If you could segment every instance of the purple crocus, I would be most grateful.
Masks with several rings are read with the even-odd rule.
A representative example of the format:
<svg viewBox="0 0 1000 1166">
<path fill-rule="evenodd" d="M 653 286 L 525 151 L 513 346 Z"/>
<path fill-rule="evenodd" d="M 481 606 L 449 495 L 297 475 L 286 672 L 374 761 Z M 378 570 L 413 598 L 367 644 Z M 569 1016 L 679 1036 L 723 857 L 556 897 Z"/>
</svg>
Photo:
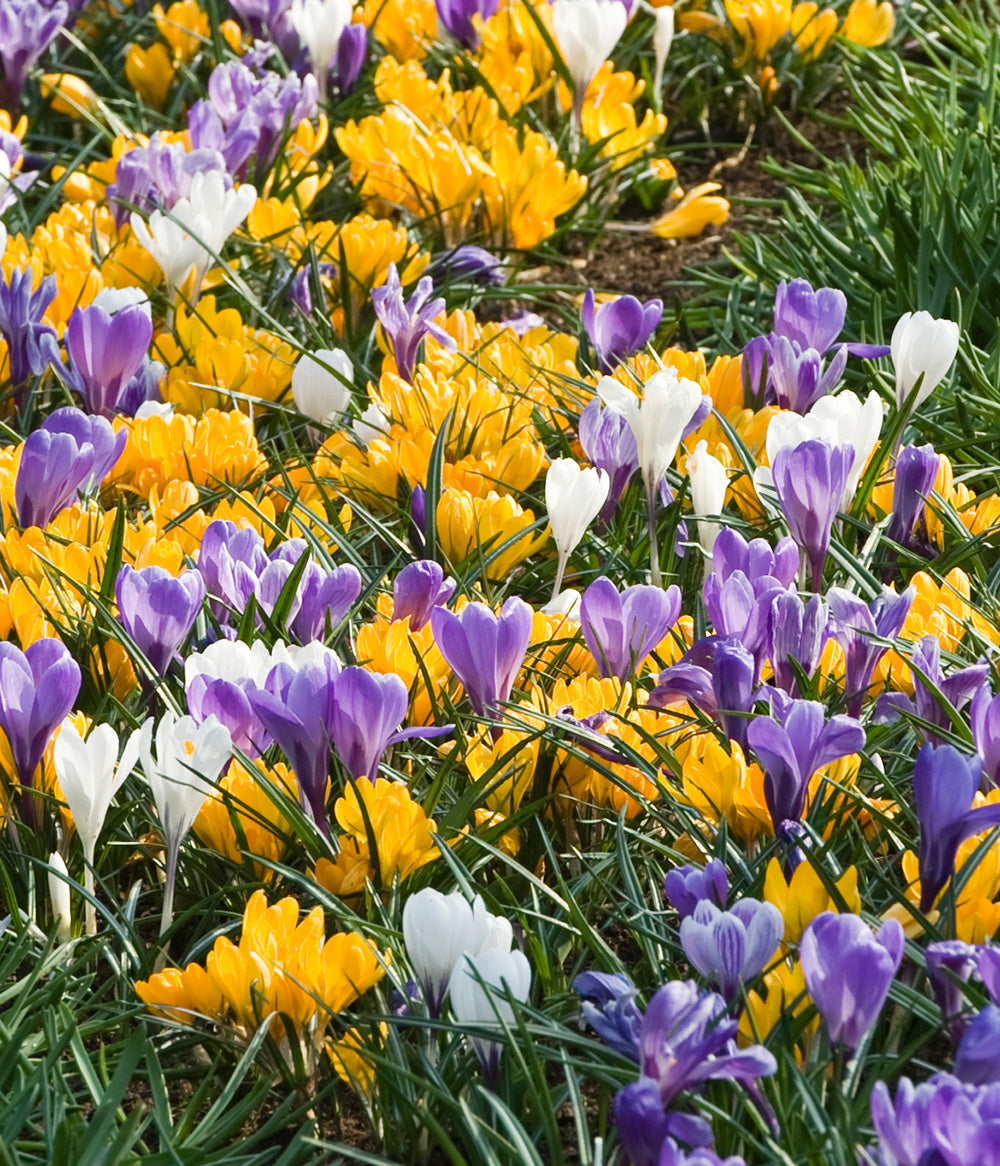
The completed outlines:
<svg viewBox="0 0 1000 1166">
<path fill-rule="evenodd" d="M 227 616 L 226 607 L 241 613 L 257 587 L 259 577 L 269 562 L 263 540 L 257 532 L 249 528 L 240 528 L 233 522 L 217 520 L 209 524 L 202 537 L 197 567 L 203 578 L 215 618 L 222 620 Z"/>
<path fill-rule="evenodd" d="M 0 0 L 0 63 L 2 67 L 2 83 L 0 87 L 0 105 L 12 114 L 18 113 L 22 92 L 30 71 L 51 44 L 68 18 L 70 10 L 65 0 L 58 0 L 53 5 L 36 0 Z"/>
<path fill-rule="evenodd" d="M 363 582 L 359 570 L 352 564 L 342 564 L 327 572 L 316 562 L 308 562 L 299 581 L 296 614 L 287 621 L 293 634 L 303 645 L 324 637 L 327 625 L 335 629 L 346 615 L 360 594 Z M 308 548 L 303 540 L 287 540 L 271 559 L 276 562 L 279 553 L 289 557 L 293 565 Z"/>
<path fill-rule="evenodd" d="M 372 290 L 372 301 L 375 313 L 391 343 L 398 373 L 402 379 L 412 382 L 420 347 L 425 337 L 432 336 L 446 351 L 456 351 L 456 341 L 433 320 L 446 307 L 443 298 L 430 298 L 433 291 L 433 280 L 426 276 L 420 279 L 411 298 L 405 302 L 397 269 L 394 263 L 389 266 L 385 284 Z"/>
<path fill-rule="evenodd" d="M 814 348 L 803 348 L 799 343 L 777 335 L 770 344 L 770 384 L 774 392 L 775 402 L 779 408 L 791 410 L 804 416 L 820 398 L 830 393 L 842 379 L 848 355 L 846 347 L 839 347 L 826 368 L 823 368 L 823 355 Z"/>
<path fill-rule="evenodd" d="M 642 302 L 632 295 L 624 295 L 597 307 L 593 290 L 587 291 L 582 308 L 582 322 L 596 358 L 599 371 L 606 374 L 612 373 L 616 367 L 634 353 L 644 348 L 662 320 L 663 302 L 659 299 Z"/>
<path fill-rule="evenodd" d="M 752 338 L 745 346 L 741 356 L 740 370 L 744 401 L 744 406 L 757 411 L 766 405 L 772 403 L 773 392 L 769 393 L 771 354 L 771 337 L 762 335 Z"/>
<path fill-rule="evenodd" d="M 865 732 L 858 720 L 838 714 L 826 722 L 824 706 L 817 702 L 791 699 L 775 689 L 772 693 L 772 717 L 758 717 L 750 723 L 747 735 L 748 742 L 765 771 L 764 788 L 766 802 L 776 833 L 785 820 L 801 821 L 810 778 L 822 767 L 863 748 L 865 741 Z"/>
<path fill-rule="evenodd" d="M 445 735 L 453 731 L 454 725 L 430 727 L 418 726 L 399 731 L 399 727 L 408 710 L 409 698 L 406 684 L 394 673 L 380 674 L 358 667 L 347 667 L 333 680 L 333 699 L 329 723 L 329 735 L 335 751 L 351 778 L 374 781 L 383 754 L 388 747 L 402 740 L 416 737 L 431 738 Z"/>
<path fill-rule="evenodd" d="M 233 180 L 224 157 L 218 149 L 210 148 L 187 149 L 181 142 L 170 141 L 156 132 L 147 146 L 129 150 L 116 164 L 115 181 L 107 187 L 107 194 L 113 218 L 119 228 L 128 220 L 132 208 L 147 213 L 155 208 L 172 209 L 179 200 L 190 196 L 195 174 L 218 173 L 226 189 L 232 189 Z"/>
<path fill-rule="evenodd" d="M 0 331 L 6 342 L 9 380 L 19 405 L 26 385 L 32 376 L 41 376 L 50 365 L 58 365 L 60 361 L 55 330 L 42 319 L 57 292 L 55 275 L 47 275 L 35 290 L 33 282 L 33 272 L 29 269 L 13 269 L 8 280 L 0 279 Z M 0 45 L 3 35 L 0 27 Z"/>
<path fill-rule="evenodd" d="M 995 697 L 988 684 L 983 684 L 973 696 L 970 705 L 970 720 L 973 739 L 983 767 L 983 778 L 986 785 L 992 789 L 1000 784 L 1000 696 Z"/>
<path fill-rule="evenodd" d="M 791 536 L 806 555 L 810 563 L 812 589 L 817 592 L 821 590 L 823 568 L 829 547 L 833 522 L 839 510 L 839 504 L 853 464 L 855 450 L 849 445 L 835 446 L 824 440 L 807 440 L 796 446 L 783 448 L 776 455 L 771 470 L 774 488 Z"/>
<path fill-rule="evenodd" d="M 701 991 L 692 980 L 668 982 L 650 1001 L 640 1031 L 640 1067 L 643 1074 L 657 1083 L 662 1105 L 668 1105 L 683 1091 L 694 1088 L 706 1080 L 725 1079 L 748 1081 L 775 1073 L 777 1066 L 774 1057 L 759 1045 L 737 1050 L 734 1041 L 739 1022 L 728 1016 L 726 1002 L 717 993 Z"/>
<path fill-rule="evenodd" d="M 751 898 L 742 898 L 726 912 L 708 899 L 703 899 L 680 925 L 680 938 L 687 960 L 698 972 L 711 980 L 724 998 L 732 1002 L 743 984 L 759 975 L 773 958 L 784 931 L 784 921 L 780 911 L 770 903 L 763 903 Z"/>
<path fill-rule="evenodd" d="M 795 592 L 779 592 L 771 601 L 768 623 L 768 655 L 772 665 L 775 686 L 794 698 L 800 695 L 798 675 L 792 663 L 797 664 L 806 677 L 811 677 L 818 666 L 826 643 L 829 618 L 827 606 L 819 596 L 814 595 L 805 604 Z"/>
<path fill-rule="evenodd" d="M 977 1086 L 963 1083 L 951 1075 L 940 1073 L 916 1087 L 905 1077 L 899 1082 L 894 1103 L 885 1082 L 877 1081 L 872 1091 L 870 1106 L 874 1126 L 879 1139 L 879 1163 L 884 1166 L 1000 1166 L 1000 1085 Z"/>
<path fill-rule="evenodd" d="M 502 259 L 481 247 L 471 244 L 462 244 L 452 250 L 437 254 L 427 267 L 427 273 L 438 282 L 464 282 L 487 286 L 503 286 L 507 277 Z"/>
<path fill-rule="evenodd" d="M 846 317 L 847 299 L 842 290 L 831 288 L 821 288 L 814 290 L 808 280 L 800 278 L 788 282 L 782 279 L 775 292 L 773 329 L 775 335 L 797 343 L 801 349 L 813 349 L 823 355 L 834 345 L 843 329 Z"/>
<path fill-rule="evenodd" d="M 974 695 L 983 689 L 989 670 L 989 665 L 983 661 L 965 668 L 954 670 L 946 676 L 943 671 L 940 659 L 940 642 L 937 636 L 929 635 L 922 638 L 914 648 L 911 657 L 911 669 L 914 687 L 914 699 L 902 693 L 887 694 L 879 700 L 876 712 L 888 713 L 886 719 L 891 720 L 898 711 L 907 711 L 919 721 L 918 728 L 928 741 L 940 742 L 940 733 L 950 730 L 952 723 L 952 713 L 960 711 Z"/>
<path fill-rule="evenodd" d="M 76 408 L 66 407 L 54 411 L 40 427 L 29 434 L 22 449 L 15 485 L 15 503 L 19 524 L 24 528 L 31 526 L 44 527 L 63 509 L 75 502 L 78 492 L 103 481 L 120 457 L 128 437 L 126 430 L 116 433 L 105 418 L 91 417 Z"/>
<path fill-rule="evenodd" d="M 951 746 L 925 744 L 916 758 L 913 782 L 913 795 L 920 832 L 918 858 L 921 889 L 920 910 L 927 913 L 953 873 L 958 849 L 963 841 L 1000 823 L 1000 805 L 992 804 L 971 808 L 979 784 L 981 763 L 978 757 L 963 754 Z"/>
<path fill-rule="evenodd" d="M 956 1052 L 953 1073 L 962 1082 L 975 1085 L 991 1085 L 1000 1083 L 1000 1007 L 991 1004 L 984 1007 L 969 1024 L 962 1037 Z"/>
<path fill-rule="evenodd" d="M 930 495 L 936 480 L 941 458 L 929 444 L 923 447 L 907 446 L 899 452 L 894 469 L 891 519 L 886 530 L 886 537 L 903 546 L 909 545 L 926 501 Z"/>
<path fill-rule="evenodd" d="M 746 748 L 747 715 L 753 703 L 756 684 L 756 670 L 754 658 L 736 637 L 708 637 L 698 642 L 684 654 L 679 662 L 659 674 L 656 687 L 648 699 L 649 707 L 668 708 L 678 697 L 682 698 L 716 719 L 729 739 Z"/>
<path fill-rule="evenodd" d="M 155 676 L 164 676 L 176 653 L 191 631 L 205 597 L 205 586 L 202 576 L 195 570 L 186 570 L 176 577 L 163 568 L 151 566 L 137 570 L 125 564 L 116 576 L 115 589 L 120 621 L 128 635 L 148 661 Z"/>
<path fill-rule="evenodd" d="M 713 574 L 722 584 L 738 571 L 751 582 L 756 592 L 778 586 L 786 590 L 794 584 L 799 565 L 798 551 L 793 540 L 786 536 L 773 548 L 762 537 L 748 541 L 732 527 L 723 527 L 716 539 L 712 555 Z M 706 587 L 706 603 L 711 602 Z"/>
<path fill-rule="evenodd" d="M 514 680 L 523 662 L 531 634 L 532 609 L 519 597 L 511 597 L 504 603 L 498 617 L 485 603 L 470 603 L 457 615 L 443 607 L 435 607 L 431 615 L 432 632 L 439 651 L 463 686 L 473 708 L 480 717 L 501 715 L 501 705 L 509 699 Z"/>
<path fill-rule="evenodd" d="M 447 603 L 455 591 L 456 583 L 451 579 L 445 579 L 442 567 L 434 560 L 419 560 L 409 564 L 398 573 L 393 586 L 393 621 L 408 618 L 411 631 L 418 631 L 427 624 L 434 609 Z"/>
<path fill-rule="evenodd" d="M 927 972 L 942 1014 L 942 1020 L 953 1038 L 957 1039 L 964 1027 L 965 994 L 961 989 L 978 969 L 981 947 L 958 940 L 946 940 L 930 944 L 925 951 Z"/>
<path fill-rule="evenodd" d="M 656 1082 L 644 1077 L 619 1092 L 614 1101 L 614 1119 L 626 1161 L 633 1166 L 745 1166 L 744 1160 L 736 1155 L 722 1159 L 711 1148 L 711 1129 L 699 1119 L 676 1113 L 664 1114 Z M 697 1143 L 694 1149 L 685 1152 L 674 1138 L 689 1144 Z"/>
<path fill-rule="evenodd" d="M 899 595 L 886 588 L 869 605 L 852 593 L 840 588 L 830 588 L 827 595 L 831 616 L 829 629 L 830 637 L 840 645 L 845 655 L 845 689 L 848 699 L 848 711 L 853 717 L 860 714 L 865 696 L 872 682 L 876 666 L 889 645 L 878 641 L 892 640 L 900 633 L 916 593 L 915 588 L 911 587 Z"/>
<path fill-rule="evenodd" d="M 127 387 L 143 365 L 152 337 L 152 325 L 148 303 L 132 303 L 111 314 L 97 303 L 74 310 L 67 325 L 65 341 L 70 363 L 66 379 L 78 395 L 89 413 L 109 418 L 115 414 Z"/>
<path fill-rule="evenodd" d="M 199 725 L 213 715 L 230 732 L 233 748 L 253 758 L 261 754 L 267 735 L 248 695 L 255 687 L 249 678 L 238 682 L 221 677 L 213 677 L 200 674 L 194 676 L 188 685 L 186 694 L 188 710 Z"/>
<path fill-rule="evenodd" d="M 624 1057 L 639 1062 L 639 1036 L 643 1015 L 635 1001 L 636 991 L 634 984 L 626 975 L 588 971 L 577 976 L 573 982 L 573 989 L 582 997 L 581 1008 L 583 1018 L 604 1043 Z"/>
<path fill-rule="evenodd" d="M 637 442 L 629 420 L 624 414 L 603 406 L 600 397 L 596 396 L 580 413 L 578 428 L 580 443 L 587 458 L 597 469 L 606 471 L 610 480 L 608 496 L 599 514 L 600 521 L 606 524 L 610 521 L 628 484 L 639 468 Z"/>
<path fill-rule="evenodd" d="M 437 15 L 442 24 L 456 41 L 469 50 L 475 50 L 480 42 L 480 33 L 473 18 L 477 17 L 484 22 L 493 16 L 498 8 L 499 0 L 436 0 Z"/>
<path fill-rule="evenodd" d="M 831 1042 L 844 1044 L 853 1051 L 877 1021 L 892 982 L 901 963 L 905 940 L 903 929 L 898 920 L 889 918 L 875 934 L 857 915 L 823 912 L 811 921 L 803 934 L 800 945 L 800 959 L 807 988 L 825 1023 Z"/>
<path fill-rule="evenodd" d="M 982 946 L 978 948 L 978 974 L 992 1002 L 1000 1007 L 1000 947 Z"/>
<path fill-rule="evenodd" d="M 725 909 L 728 893 L 728 881 L 725 867 L 720 860 L 713 858 L 703 868 L 689 864 L 675 868 L 666 875 L 664 886 L 665 895 L 682 919 L 692 914 L 698 904 L 705 899 Z"/>
<path fill-rule="evenodd" d="M 680 615 L 681 597 L 679 587 L 673 586 L 666 589 L 650 585 L 635 585 L 620 592 L 608 577 L 601 576 L 586 589 L 580 603 L 580 622 L 585 641 L 602 677 L 615 677 L 624 683 L 632 678 L 641 664 L 665 636 Z"/>
<path fill-rule="evenodd" d="M 75 704 L 81 685 L 81 669 L 59 639 L 48 637 L 37 640 L 23 652 L 9 642 L 0 642 L 0 726 L 7 737 L 18 781 L 25 792 L 32 786 L 35 772 L 56 729 Z M 22 798 L 22 818 L 30 827 L 35 817 L 31 800 L 25 793 Z"/>
</svg>

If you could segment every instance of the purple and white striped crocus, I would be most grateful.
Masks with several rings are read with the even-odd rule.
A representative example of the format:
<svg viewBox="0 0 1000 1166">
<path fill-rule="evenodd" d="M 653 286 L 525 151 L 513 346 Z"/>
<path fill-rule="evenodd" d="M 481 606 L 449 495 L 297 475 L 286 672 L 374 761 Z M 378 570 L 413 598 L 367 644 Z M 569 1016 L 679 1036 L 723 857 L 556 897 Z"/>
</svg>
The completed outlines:
<svg viewBox="0 0 1000 1166">
<path fill-rule="evenodd" d="M 748 898 L 741 899 L 728 910 L 723 910 L 707 898 L 701 900 L 680 925 L 680 938 L 687 960 L 699 973 L 711 980 L 725 999 L 731 1001 L 737 996 L 742 985 L 758 976 L 773 958 L 784 931 L 784 922 L 781 912 L 771 904 Z"/>
<path fill-rule="evenodd" d="M 377 318 L 390 341 L 398 373 L 403 380 L 412 381 L 417 363 L 420 347 L 426 337 L 431 337 L 447 351 L 456 351 L 456 341 L 434 321 L 445 307 L 444 298 L 432 298 L 433 282 L 429 276 L 421 278 L 409 300 L 405 300 L 398 272 L 394 263 L 389 266 L 385 284 L 372 290 L 372 303 Z"/>
<path fill-rule="evenodd" d="M 606 524 L 610 521 L 626 488 L 639 467 L 637 442 L 626 415 L 605 406 L 597 395 L 581 412 L 578 425 L 579 440 L 587 459 L 598 469 L 607 472 L 610 483 L 608 496 L 599 515 L 600 521 Z"/>
<path fill-rule="evenodd" d="M 829 612 L 827 606 L 818 595 L 813 595 L 805 604 L 795 591 L 779 592 L 772 598 L 768 618 L 768 656 L 772 665 L 774 685 L 792 697 L 800 696 L 798 675 L 792 663 L 797 664 L 806 676 L 810 677 L 818 666 L 828 637 Z"/>
<path fill-rule="evenodd" d="M 680 615 L 681 595 L 678 587 L 672 586 L 666 589 L 651 585 L 635 585 L 620 592 L 610 579 L 602 575 L 587 588 L 580 602 L 580 622 L 585 641 L 602 677 L 615 677 L 624 683 L 634 677 L 639 667 L 665 636 Z"/>
</svg>

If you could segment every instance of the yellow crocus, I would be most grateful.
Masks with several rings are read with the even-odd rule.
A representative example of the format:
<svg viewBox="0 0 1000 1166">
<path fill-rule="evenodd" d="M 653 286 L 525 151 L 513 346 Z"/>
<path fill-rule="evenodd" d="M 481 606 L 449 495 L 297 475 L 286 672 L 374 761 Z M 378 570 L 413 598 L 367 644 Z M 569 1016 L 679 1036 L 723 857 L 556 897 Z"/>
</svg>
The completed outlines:
<svg viewBox="0 0 1000 1166">
<path fill-rule="evenodd" d="M 840 31 L 845 38 L 865 47 L 876 47 L 886 42 L 894 29 L 894 8 L 890 0 L 853 0 Z"/>
<path fill-rule="evenodd" d="M 125 66 L 125 75 L 129 83 L 147 104 L 157 109 L 162 109 L 175 75 L 175 69 L 170 53 L 164 44 L 157 42 L 146 49 L 136 44 L 130 45 L 126 55 Z"/>
<path fill-rule="evenodd" d="M 767 868 L 764 886 L 764 899 L 778 908 L 785 921 L 784 939 L 786 943 L 797 943 L 806 927 L 818 914 L 827 911 L 840 911 L 838 901 L 829 891 L 815 868 L 807 858 L 797 866 L 790 880 L 786 880 L 779 860 L 772 857 Z M 857 869 L 852 864 L 834 884 L 848 911 L 860 914 L 861 903 L 857 885 L 858 878 Z"/>
<path fill-rule="evenodd" d="M 655 220 L 650 226 L 650 231 L 658 237 L 666 239 L 688 238 L 699 234 L 708 225 L 718 226 L 725 222 L 729 216 L 730 206 L 727 199 L 716 194 L 722 188 L 720 183 L 708 182 L 692 188 L 668 211 Z"/>
</svg>

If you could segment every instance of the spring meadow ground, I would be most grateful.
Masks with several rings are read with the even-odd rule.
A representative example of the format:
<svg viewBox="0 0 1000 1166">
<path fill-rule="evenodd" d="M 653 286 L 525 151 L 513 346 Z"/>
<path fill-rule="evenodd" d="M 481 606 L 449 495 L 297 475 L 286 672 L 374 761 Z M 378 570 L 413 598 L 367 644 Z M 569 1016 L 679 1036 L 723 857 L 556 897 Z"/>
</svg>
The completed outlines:
<svg viewBox="0 0 1000 1166">
<path fill-rule="evenodd" d="M 134 0 L 0 0 L 0 1166 L 436 1164 L 575 1166 L 988 1166 L 1000 1164 L 1000 384 L 1000 11 L 991 0 L 675 0 Z"/>
</svg>

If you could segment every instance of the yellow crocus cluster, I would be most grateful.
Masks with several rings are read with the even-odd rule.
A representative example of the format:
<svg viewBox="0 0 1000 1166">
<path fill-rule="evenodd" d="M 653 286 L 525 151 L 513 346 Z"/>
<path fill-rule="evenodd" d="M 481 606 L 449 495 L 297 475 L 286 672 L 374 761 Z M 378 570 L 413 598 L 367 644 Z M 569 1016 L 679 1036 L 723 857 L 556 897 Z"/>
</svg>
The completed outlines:
<svg viewBox="0 0 1000 1166">
<path fill-rule="evenodd" d="M 805 61 L 815 60 L 824 50 L 838 29 L 838 16 L 834 9 L 820 6 L 815 0 L 805 0 L 793 5 L 792 0 L 725 0 L 726 16 L 743 45 L 737 63 L 741 66 L 751 59 L 766 63 L 773 49 L 786 37 Z M 887 41 L 894 26 L 893 6 L 886 0 L 854 0 L 838 32 L 845 38 L 859 45 L 874 47 Z"/>
</svg>

